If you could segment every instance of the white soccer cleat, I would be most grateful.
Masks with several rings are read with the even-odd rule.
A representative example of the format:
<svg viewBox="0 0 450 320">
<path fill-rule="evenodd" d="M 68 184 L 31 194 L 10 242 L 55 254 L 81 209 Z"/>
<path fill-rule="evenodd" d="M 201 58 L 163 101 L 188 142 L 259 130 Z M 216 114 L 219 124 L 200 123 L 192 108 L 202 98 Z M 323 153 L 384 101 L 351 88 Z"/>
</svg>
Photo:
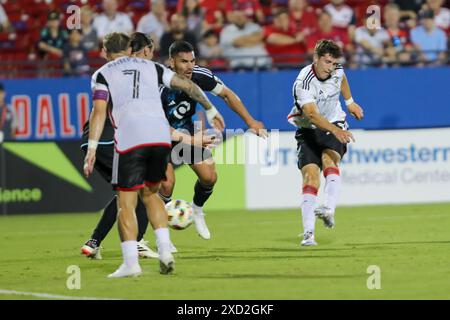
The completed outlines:
<svg viewBox="0 0 450 320">
<path fill-rule="evenodd" d="M 304 239 L 301 241 L 301 245 L 304 246 L 316 246 L 317 244 L 317 243 L 314 238 L 314 233 L 311 231 L 306 231 L 303 236 Z"/>
<path fill-rule="evenodd" d="M 315 215 L 320 219 L 322 219 L 325 227 L 330 229 L 334 228 L 335 223 L 334 220 L 334 213 L 330 208 L 323 205 L 321 205 L 314 210 Z"/>
<path fill-rule="evenodd" d="M 159 254 L 151 249 L 150 249 L 148 245 L 148 241 L 146 241 L 143 239 L 139 242 L 138 243 L 138 251 L 139 257 L 146 258 L 153 258 L 157 259 L 159 258 Z"/>
<path fill-rule="evenodd" d="M 206 224 L 205 218 L 205 214 L 201 211 L 194 211 L 193 218 L 194 222 L 197 232 L 200 236 L 202 238 L 208 241 L 211 237 L 210 233 Z"/>
<path fill-rule="evenodd" d="M 126 266 L 128 265 L 122 264 L 115 272 L 107 276 L 109 278 L 113 278 L 132 277 L 136 277 L 142 274 L 142 270 L 139 264 L 136 264 L 131 267 Z"/>
<path fill-rule="evenodd" d="M 170 250 L 160 250 L 159 258 L 160 262 L 160 274 L 171 274 L 174 270 L 174 262 L 175 264 L 174 258 Z"/>
<path fill-rule="evenodd" d="M 100 260 L 102 259 L 101 252 L 101 247 L 97 245 L 97 241 L 93 239 L 89 239 L 81 248 L 81 254 L 85 255 L 87 258 L 95 260 Z"/>
</svg>

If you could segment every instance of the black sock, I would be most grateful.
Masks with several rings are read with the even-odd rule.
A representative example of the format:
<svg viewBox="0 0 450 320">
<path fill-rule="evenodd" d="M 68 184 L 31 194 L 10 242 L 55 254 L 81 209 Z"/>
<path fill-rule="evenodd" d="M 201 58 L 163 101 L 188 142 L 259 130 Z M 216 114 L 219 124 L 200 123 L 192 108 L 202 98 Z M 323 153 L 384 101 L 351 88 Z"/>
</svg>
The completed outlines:
<svg viewBox="0 0 450 320">
<path fill-rule="evenodd" d="M 145 206 L 141 200 L 138 200 L 138 203 L 136 209 L 136 214 L 138 226 L 138 233 L 137 242 L 141 241 L 143 237 L 146 232 L 149 222 Z"/>
<path fill-rule="evenodd" d="M 169 203 L 172 199 L 171 196 L 173 195 L 168 196 L 162 195 L 164 194 L 159 193 L 160 198 L 164 201 L 165 204 Z"/>
<path fill-rule="evenodd" d="M 202 208 L 204 204 L 208 199 L 211 195 L 213 191 L 214 185 L 210 186 L 203 185 L 198 179 L 197 181 L 194 188 L 194 194 L 193 203 L 197 206 Z"/>
<path fill-rule="evenodd" d="M 109 203 L 108 203 L 103 212 L 102 216 L 93 233 L 91 238 L 97 241 L 97 245 L 99 246 L 106 236 L 109 233 L 117 219 L 117 200 L 115 195 Z"/>
</svg>

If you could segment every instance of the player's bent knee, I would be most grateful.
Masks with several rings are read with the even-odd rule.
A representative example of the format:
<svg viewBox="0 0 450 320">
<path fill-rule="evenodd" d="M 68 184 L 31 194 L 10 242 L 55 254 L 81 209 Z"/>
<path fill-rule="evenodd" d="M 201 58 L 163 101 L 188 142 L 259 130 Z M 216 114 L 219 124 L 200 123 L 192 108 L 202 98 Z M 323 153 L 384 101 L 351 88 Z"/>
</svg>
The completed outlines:
<svg viewBox="0 0 450 320">
<path fill-rule="evenodd" d="M 209 176 L 203 177 L 200 180 L 200 181 L 203 185 L 212 186 L 216 184 L 218 177 L 216 172 L 214 172 L 208 175 Z"/>
</svg>

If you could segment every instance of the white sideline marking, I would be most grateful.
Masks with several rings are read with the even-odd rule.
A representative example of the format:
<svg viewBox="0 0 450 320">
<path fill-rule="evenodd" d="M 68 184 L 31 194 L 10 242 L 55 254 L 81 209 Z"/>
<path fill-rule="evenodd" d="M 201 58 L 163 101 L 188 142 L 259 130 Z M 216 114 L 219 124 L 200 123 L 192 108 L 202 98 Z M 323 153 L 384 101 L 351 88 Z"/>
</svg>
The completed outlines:
<svg viewBox="0 0 450 320">
<path fill-rule="evenodd" d="M 73 300 L 119 300 L 117 299 L 105 298 L 89 297 L 85 297 L 69 296 L 59 295 L 44 293 L 22 292 L 19 291 L 9 290 L 0 289 L 0 295 L 13 295 L 30 296 L 49 299 Z"/>
</svg>

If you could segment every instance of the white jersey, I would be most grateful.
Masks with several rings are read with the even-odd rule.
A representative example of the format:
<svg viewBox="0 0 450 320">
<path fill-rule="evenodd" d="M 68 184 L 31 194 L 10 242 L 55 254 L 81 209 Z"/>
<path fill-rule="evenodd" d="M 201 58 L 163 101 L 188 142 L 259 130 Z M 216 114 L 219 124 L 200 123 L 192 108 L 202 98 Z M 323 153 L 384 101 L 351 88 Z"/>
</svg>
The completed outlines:
<svg viewBox="0 0 450 320">
<path fill-rule="evenodd" d="M 98 99 L 108 101 L 108 109 L 110 118 L 115 130 L 115 140 L 117 152 L 124 153 L 143 146 L 162 145 L 170 145 L 171 141 L 170 128 L 163 109 L 159 93 L 159 85 L 163 84 L 169 88 L 174 72 L 160 64 L 145 59 L 137 58 L 122 57 L 106 64 L 93 74 L 91 84 L 93 95 L 93 100 Z"/>
<path fill-rule="evenodd" d="M 346 115 L 342 108 L 339 100 L 341 89 L 341 84 L 345 74 L 342 67 L 338 66 L 328 79 L 324 80 L 319 80 L 316 75 L 313 65 L 311 64 L 301 70 L 293 86 L 294 106 L 288 116 L 288 121 L 296 127 L 311 128 L 316 128 L 303 114 L 302 108 L 305 104 L 314 103 L 318 106 L 319 113 L 331 123 L 338 121 L 345 121 Z"/>
</svg>

